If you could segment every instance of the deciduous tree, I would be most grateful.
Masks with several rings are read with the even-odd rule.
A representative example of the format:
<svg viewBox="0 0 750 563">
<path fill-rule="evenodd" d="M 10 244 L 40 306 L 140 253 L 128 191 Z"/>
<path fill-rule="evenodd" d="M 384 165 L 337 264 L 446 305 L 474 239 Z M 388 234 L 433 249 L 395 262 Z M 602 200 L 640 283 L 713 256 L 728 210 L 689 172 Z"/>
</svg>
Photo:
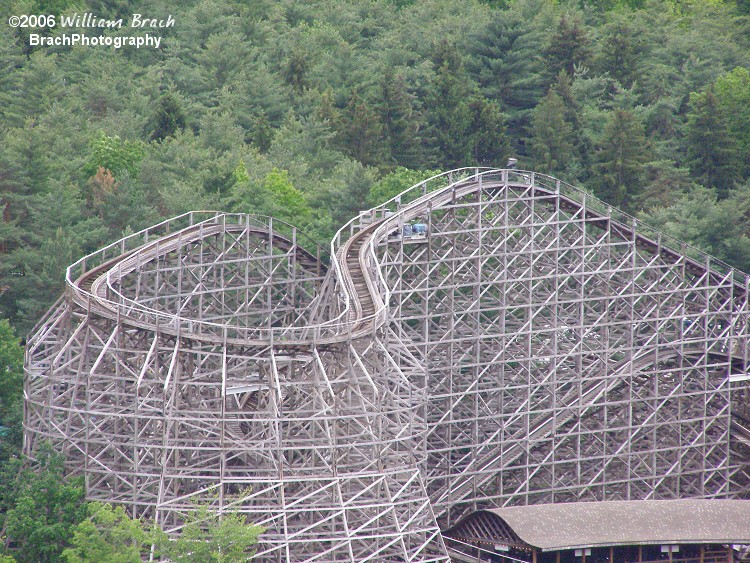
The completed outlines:
<svg viewBox="0 0 750 563">
<path fill-rule="evenodd" d="M 19 563 L 55 563 L 61 560 L 61 554 L 66 547 L 75 527 L 87 516 L 82 479 L 71 479 L 64 477 L 63 458 L 49 447 L 42 447 L 37 451 L 35 467 L 22 471 L 12 486 L 16 488 L 14 505 L 7 513 L 5 519 L 6 541 L 14 545 L 14 555 Z"/>
</svg>

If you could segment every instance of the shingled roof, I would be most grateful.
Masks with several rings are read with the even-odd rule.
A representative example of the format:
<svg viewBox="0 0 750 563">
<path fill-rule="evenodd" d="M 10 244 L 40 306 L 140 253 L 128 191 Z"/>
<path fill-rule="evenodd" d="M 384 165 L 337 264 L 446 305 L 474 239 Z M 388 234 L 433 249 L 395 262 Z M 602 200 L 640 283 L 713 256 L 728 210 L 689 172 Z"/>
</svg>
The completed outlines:
<svg viewBox="0 0 750 563">
<path fill-rule="evenodd" d="M 689 499 L 685 500 L 592 502 L 508 507 L 478 511 L 444 533 L 448 536 L 460 537 L 473 516 L 491 514 L 501 519 L 524 543 L 544 551 L 564 549 L 621 545 L 678 544 L 694 543 L 701 544 L 750 544 L 750 501 Z M 490 542 L 502 539 L 486 537 Z"/>
</svg>

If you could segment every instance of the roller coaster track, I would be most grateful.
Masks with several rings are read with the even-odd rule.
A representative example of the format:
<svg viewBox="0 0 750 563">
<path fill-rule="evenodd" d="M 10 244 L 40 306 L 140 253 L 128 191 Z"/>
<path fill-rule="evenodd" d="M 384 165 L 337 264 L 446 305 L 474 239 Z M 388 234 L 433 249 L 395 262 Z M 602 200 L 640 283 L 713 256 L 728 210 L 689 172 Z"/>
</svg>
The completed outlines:
<svg viewBox="0 0 750 563">
<path fill-rule="evenodd" d="M 365 266 L 367 254 L 391 232 L 410 219 L 421 216 L 436 208 L 481 190 L 489 192 L 511 188 L 519 191 L 531 188 L 533 196 L 543 195 L 555 198 L 560 209 L 573 214 L 580 214 L 591 224 L 607 229 L 624 240 L 634 240 L 637 247 L 651 253 L 657 252 L 667 262 L 683 262 L 687 271 L 694 275 L 719 275 L 708 267 L 708 262 L 700 262 L 663 245 L 658 241 L 636 232 L 634 220 L 630 225 L 615 221 L 608 215 L 586 208 L 582 202 L 560 194 L 559 191 L 533 185 L 533 173 L 520 174 L 521 182 L 509 182 L 507 177 L 502 181 L 482 181 L 479 173 L 472 179 L 460 181 L 440 191 L 423 196 L 402 209 L 399 215 L 378 221 L 352 236 L 344 247 L 345 260 L 340 260 L 344 279 L 351 292 L 356 321 L 370 320 L 369 331 L 378 329 L 371 320 L 375 318 L 376 307 L 375 301 L 383 302 L 383 298 L 374 293 L 377 272 Z M 455 503 L 470 498 L 476 489 L 493 480 L 504 464 L 512 463 L 522 456 L 531 444 L 544 440 L 574 420 L 588 415 L 599 408 L 597 401 L 604 395 L 623 385 L 626 377 L 636 376 L 653 364 L 653 354 L 648 350 L 623 361 L 612 369 L 605 381 L 599 380 L 587 383 L 581 390 L 571 390 L 560 402 L 567 407 L 554 417 L 538 416 L 530 422 L 528 431 L 515 436 L 516 443 L 500 455 L 500 447 L 485 453 L 464 470 L 468 477 L 462 484 L 445 491 L 435 500 L 436 504 Z M 700 356 L 701 349 L 684 348 L 661 354 L 660 360 L 664 361 L 680 357 Z M 739 440 L 749 443 L 750 431 L 738 422 L 733 422 L 733 428 Z M 747 357 L 729 355 L 742 374 L 746 371 Z M 736 289 L 745 293 L 746 288 L 740 283 Z M 728 356 L 709 352 L 713 356 Z"/>
<path fill-rule="evenodd" d="M 645 457 L 629 445 L 639 439 L 653 462 L 647 487 L 632 497 L 666 498 L 694 486 L 692 494 L 708 497 L 750 493 L 714 483 L 732 467 L 741 482 L 748 473 L 728 460 L 728 436 L 750 451 L 750 418 L 728 419 L 730 392 L 744 402 L 748 397 L 748 277 L 706 255 L 657 232 L 562 181 L 532 172 L 473 168 L 456 170 L 428 179 L 344 225 L 331 242 L 329 266 L 318 249 L 293 228 L 276 220 L 197 211 L 129 236 L 77 262 L 67 271 L 68 293 L 37 326 L 27 349 L 27 449 L 31 454 L 40 438 L 57 440 L 89 479 L 89 498 L 129 503 L 137 515 L 153 517 L 173 532 L 193 500 L 224 503 L 224 492 L 250 487 L 243 512 L 270 530 L 257 558 L 261 561 L 447 561 L 438 528 L 479 505 L 533 502 L 529 484 L 545 467 L 533 461 L 535 452 L 553 444 L 564 457 L 568 439 L 630 407 L 609 397 L 640 387 L 652 411 L 633 414 L 605 455 L 643 465 Z M 627 257 L 625 299 L 632 312 L 610 329 L 630 334 L 631 342 L 617 356 L 597 341 L 584 350 L 584 335 L 586 296 L 555 306 L 577 316 L 579 344 L 552 352 L 561 367 L 567 356 L 600 372 L 571 373 L 554 383 L 554 408 L 532 405 L 534 358 L 532 321 L 512 325 L 528 332 L 521 347 L 512 332 L 459 338 L 457 317 L 431 335 L 432 308 L 449 292 L 448 303 L 487 286 L 497 289 L 495 318 L 516 319 L 540 305 L 532 300 L 508 305 L 514 295 L 532 295 L 543 277 L 531 265 L 512 266 L 522 250 L 507 247 L 523 219 L 527 238 L 551 228 L 575 227 L 578 234 L 567 240 L 541 239 L 529 255 L 563 257 L 563 241 L 584 261 L 601 249 L 614 273 L 618 251 Z M 459 275 L 471 258 L 451 246 L 459 236 L 480 239 L 494 228 L 490 256 L 529 279 L 506 281 L 504 269 L 485 279 L 479 264 L 468 282 Z M 632 476 L 612 478 L 606 463 L 593 468 L 574 494 L 604 495 Z M 479 224 L 438 223 L 420 240 L 400 236 L 408 222 L 464 212 Z M 658 442 L 660 420 L 668 428 L 685 428 L 685 458 L 671 459 Z M 436 272 L 442 262 L 453 277 L 442 287 L 427 274 L 409 289 L 403 273 L 413 263 L 414 271 Z M 474 379 L 458 377 L 465 348 L 477 349 L 489 342 L 473 367 Z M 691 339 L 678 314 L 689 305 L 699 312 Z M 499 227 L 484 228 L 515 201 L 523 208 Z M 705 401 L 702 418 L 683 421 L 670 408 L 691 412 L 694 401 Z M 499 405 L 509 383 L 522 396 L 485 414 L 480 405 Z M 682 303 L 662 312 L 670 287 L 683 290 Z M 661 293 L 636 316 L 633 311 L 655 286 Z M 587 460 L 579 457 L 555 461 L 585 472 Z M 668 323 L 681 338 L 671 343 L 658 333 Z M 566 492 L 570 485 L 543 483 L 538 487 Z M 479 298 L 467 309 L 480 324 Z M 592 301 L 609 305 L 610 293 L 604 290 Z M 487 376 L 495 363 L 510 375 Z M 470 442 L 462 425 L 470 426 L 477 437 Z M 439 464 L 451 474 L 441 481 Z M 503 357 L 505 347 L 521 357 Z M 585 280 L 582 266 L 572 278 Z M 638 342 L 641 327 L 651 335 Z"/>
<path fill-rule="evenodd" d="M 534 173 L 517 173 L 521 181 L 506 179 L 502 181 L 481 181 L 484 176 L 476 169 L 475 179 L 461 180 L 441 190 L 428 194 L 405 206 L 398 214 L 377 221 L 357 232 L 335 253 L 341 284 L 347 293 L 349 308 L 347 332 L 335 340 L 357 338 L 375 330 L 383 323 L 387 296 L 378 290 L 377 269 L 368 265 L 368 254 L 374 255 L 374 246 L 385 241 L 387 235 L 406 221 L 424 214 L 432 209 L 480 190 L 491 191 L 504 189 L 531 190 L 531 196 L 545 195 L 556 198 L 559 208 L 574 214 L 581 213 L 585 220 L 611 232 L 624 240 L 634 240 L 638 248 L 657 253 L 667 261 L 684 263 L 686 271 L 696 275 L 720 276 L 711 266 L 721 263 L 704 254 L 706 262 L 700 262 L 637 232 L 633 226 L 613 220 L 610 216 L 586 207 L 583 203 L 547 187 L 534 184 Z M 109 296 L 114 293 L 122 301 L 127 301 L 113 286 L 113 280 L 133 272 L 139 265 L 199 240 L 224 232 L 242 232 L 269 239 L 271 243 L 287 252 L 294 251 L 303 267 L 315 268 L 318 264 L 316 257 L 287 238 L 276 234 L 269 234 L 267 229 L 239 226 L 227 227 L 217 223 L 205 222 L 166 236 L 133 251 L 127 252 L 88 271 L 72 283 L 74 300 L 81 306 L 89 306 L 93 297 L 97 306 L 111 315 L 117 314 L 116 305 Z M 135 309 L 146 309 L 131 301 L 130 306 Z M 302 340 L 293 344 L 310 344 L 311 340 Z M 737 284 L 739 292 L 747 289 L 741 284 Z M 130 259 L 136 253 L 138 260 Z M 380 206 L 383 210 L 390 202 Z"/>
<path fill-rule="evenodd" d="M 203 239 L 221 234 L 232 233 L 256 237 L 266 240 L 277 249 L 289 254 L 293 254 L 301 266 L 313 270 L 321 266 L 318 258 L 288 238 L 261 228 L 245 225 L 229 225 L 213 223 L 209 220 L 165 236 L 107 261 L 87 271 L 70 284 L 73 300 L 80 306 L 89 308 L 107 317 L 120 320 L 141 328 L 153 328 L 152 323 L 141 320 L 134 312 L 144 312 L 159 316 L 159 312 L 148 308 L 125 296 L 115 286 L 122 278 L 135 271 L 141 264 L 156 260 L 160 257 Z M 171 327 L 162 325 L 161 329 L 169 332 Z M 194 338 L 201 339 L 201 335 L 190 335 Z M 207 335 L 204 339 L 211 339 Z"/>
</svg>

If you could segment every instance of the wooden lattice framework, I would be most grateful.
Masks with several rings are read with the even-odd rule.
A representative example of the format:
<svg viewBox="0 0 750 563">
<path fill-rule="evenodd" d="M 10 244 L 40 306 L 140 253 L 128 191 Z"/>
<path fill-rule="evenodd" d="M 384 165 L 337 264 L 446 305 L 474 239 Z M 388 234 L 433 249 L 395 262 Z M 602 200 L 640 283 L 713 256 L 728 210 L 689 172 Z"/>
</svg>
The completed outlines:
<svg viewBox="0 0 750 563">
<path fill-rule="evenodd" d="M 199 501 L 242 510 L 253 521 L 268 527 L 257 559 L 261 561 L 448 561 L 440 530 L 478 507 L 569 501 L 742 496 L 749 492 L 747 421 L 748 394 L 748 276 L 647 228 L 590 196 L 546 175 L 506 170 L 460 169 L 431 178 L 350 222 L 338 232 L 327 254 L 292 227 L 275 220 L 219 213 L 189 213 L 130 236 L 80 260 L 67 270 L 67 293 L 35 328 L 27 349 L 25 449 L 31 455 L 43 439 L 61 446 L 72 470 L 85 475 L 88 499 L 121 502 L 136 516 L 154 517 L 168 531 L 179 532 L 183 515 Z M 404 224 L 426 223 L 428 233 L 402 237 Z"/>
</svg>

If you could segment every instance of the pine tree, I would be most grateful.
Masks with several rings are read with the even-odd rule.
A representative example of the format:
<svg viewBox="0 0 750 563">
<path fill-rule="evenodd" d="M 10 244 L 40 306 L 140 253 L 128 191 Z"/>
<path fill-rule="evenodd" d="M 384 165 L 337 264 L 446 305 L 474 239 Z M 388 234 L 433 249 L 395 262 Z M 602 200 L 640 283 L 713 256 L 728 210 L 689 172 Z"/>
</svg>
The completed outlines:
<svg viewBox="0 0 750 563">
<path fill-rule="evenodd" d="M 498 103 L 487 99 L 477 93 L 469 104 L 472 118 L 468 140 L 472 156 L 472 164 L 503 167 L 510 153 L 509 143 L 506 128 L 506 117 L 502 112 Z"/>
<path fill-rule="evenodd" d="M 729 133 L 737 143 L 740 153 L 744 158 L 740 164 L 742 168 L 741 175 L 746 177 L 750 172 L 750 71 L 743 67 L 737 67 L 725 75 L 717 78 L 714 90 L 717 104 L 723 117 L 726 121 Z M 726 116 L 732 116 L 727 121 Z"/>
<path fill-rule="evenodd" d="M 640 48 L 635 39 L 632 28 L 624 20 L 618 20 L 607 27 L 602 43 L 602 49 L 598 60 L 599 66 L 603 72 L 607 72 L 626 88 L 631 88 L 638 76 L 638 71 Z"/>
<path fill-rule="evenodd" d="M 28 62 L 16 75 L 16 88 L 12 90 L 0 91 L 0 113 L 6 126 L 21 127 L 31 119 L 35 118 L 51 109 L 53 105 L 62 99 L 66 93 L 66 85 L 56 57 L 39 52 L 32 54 Z"/>
<path fill-rule="evenodd" d="M 158 108 L 154 119 L 155 125 L 153 132 L 151 134 L 150 139 L 156 141 L 160 141 L 168 137 L 172 136 L 177 132 L 184 129 L 186 125 L 186 118 L 177 99 L 171 92 L 167 92 L 160 97 L 158 104 Z"/>
<path fill-rule="evenodd" d="M 427 115 L 429 126 L 426 137 L 429 149 L 433 151 L 436 166 L 449 168 L 470 165 L 472 161 L 473 148 L 470 141 L 472 121 L 472 113 L 468 101 L 472 93 L 461 62 L 455 47 L 444 41 L 438 47 L 435 58 L 436 73 L 426 101 Z"/>
<path fill-rule="evenodd" d="M 469 68 L 478 81 L 483 95 L 500 102 L 508 117 L 507 123 L 510 137 L 515 138 L 522 137 L 529 118 L 529 112 L 543 95 L 544 71 L 538 46 L 543 39 L 539 31 L 533 27 L 531 22 L 517 10 L 493 11 L 485 28 L 479 32 L 471 45 L 471 56 L 468 63 Z"/>
<path fill-rule="evenodd" d="M 262 109 L 259 114 L 253 119 L 252 128 L 250 132 L 250 142 L 257 147 L 260 152 L 264 153 L 268 151 L 274 136 L 274 131 L 270 124 L 267 115 Z"/>
<path fill-rule="evenodd" d="M 382 125 L 375 112 L 359 94 L 353 93 L 347 106 L 342 112 L 340 124 L 338 128 L 337 140 L 342 151 L 361 163 L 365 165 L 379 165 L 387 160 Z"/>
<path fill-rule="evenodd" d="M 598 156 L 598 162 L 594 165 L 595 181 L 598 185 L 597 193 L 602 199 L 627 210 L 643 188 L 642 183 L 644 170 L 643 166 L 647 159 L 647 142 L 642 125 L 629 110 L 614 109 L 604 131 L 604 136 Z"/>
<path fill-rule="evenodd" d="M 729 132 L 727 123 L 719 109 L 713 88 L 709 87 L 704 93 L 690 95 L 690 111 L 688 115 L 686 140 L 687 144 L 687 159 L 691 172 L 704 186 L 716 188 L 720 199 L 727 197 L 739 177 L 740 154 L 738 145 Z"/>
<path fill-rule="evenodd" d="M 283 76 L 286 81 L 293 89 L 297 94 L 301 94 L 308 85 L 307 78 L 310 64 L 308 56 L 301 47 L 295 47 L 288 56 L 283 71 Z"/>
<path fill-rule="evenodd" d="M 557 28 L 544 52 L 545 60 L 547 61 L 548 75 L 552 81 L 562 69 L 572 77 L 577 66 L 585 65 L 589 62 L 591 55 L 590 43 L 585 30 L 578 19 L 571 20 L 564 13 L 559 20 Z"/>
<path fill-rule="evenodd" d="M 562 98 L 551 88 L 545 97 L 534 110 L 532 125 L 533 136 L 531 140 L 531 147 L 536 169 L 542 172 L 558 174 L 567 167 L 569 167 L 574 157 L 573 129 L 570 123 L 565 120 L 565 107 Z"/>
<path fill-rule="evenodd" d="M 20 448 L 22 442 L 23 394 L 23 367 L 24 349 L 7 319 L 0 319 L 0 425 L 4 426 L 4 431 L 0 438 L 0 460 L 5 461 L 10 454 Z"/>
<path fill-rule="evenodd" d="M 375 110 L 383 126 L 383 134 L 391 160 L 397 165 L 414 168 L 421 164 L 423 156 L 420 146 L 420 130 L 423 124 L 421 114 L 414 109 L 414 96 L 409 93 L 403 75 L 395 75 L 389 67 L 379 80 L 379 97 L 375 106 Z"/>
<path fill-rule="evenodd" d="M 572 158 L 566 166 L 569 170 L 587 170 L 590 166 L 590 154 L 591 148 L 589 139 L 586 134 L 582 117 L 582 109 L 573 92 L 572 78 L 562 69 L 558 74 L 557 79 L 552 88 L 562 101 L 564 109 L 564 121 L 570 125 L 572 132 L 571 142 L 573 146 Z"/>
</svg>

